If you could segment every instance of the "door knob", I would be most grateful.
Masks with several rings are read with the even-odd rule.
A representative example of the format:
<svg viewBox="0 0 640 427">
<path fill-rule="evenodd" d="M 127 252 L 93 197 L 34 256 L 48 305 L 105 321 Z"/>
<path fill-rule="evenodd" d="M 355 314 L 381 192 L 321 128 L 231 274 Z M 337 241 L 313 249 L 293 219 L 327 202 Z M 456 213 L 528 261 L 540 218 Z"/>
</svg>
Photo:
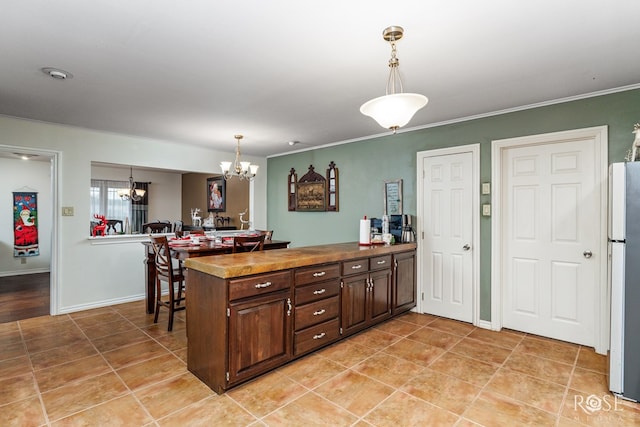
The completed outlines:
<svg viewBox="0 0 640 427">
<path fill-rule="evenodd" d="M 591 258 L 593 254 L 592 253 L 590 250 L 586 250 L 583 252 L 583 256 L 588 259 L 589 258 Z"/>
<path fill-rule="evenodd" d="M 463 247 L 464 252 L 465 251 L 469 251 L 471 247 L 470 246 L 469 244 L 465 244 Z"/>
</svg>

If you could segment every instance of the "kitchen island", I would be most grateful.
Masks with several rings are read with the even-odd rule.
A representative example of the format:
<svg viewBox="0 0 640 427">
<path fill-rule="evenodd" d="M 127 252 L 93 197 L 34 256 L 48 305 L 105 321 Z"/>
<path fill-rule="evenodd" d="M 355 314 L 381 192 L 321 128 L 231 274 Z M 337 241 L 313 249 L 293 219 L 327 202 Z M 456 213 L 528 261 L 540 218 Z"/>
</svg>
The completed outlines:
<svg viewBox="0 0 640 427">
<path fill-rule="evenodd" d="M 409 310 L 416 305 L 415 243 L 391 245 L 360 246 L 356 243 L 334 244 L 187 259 L 187 303 L 188 369 L 219 394 L 232 387 L 354 333 Z"/>
</svg>

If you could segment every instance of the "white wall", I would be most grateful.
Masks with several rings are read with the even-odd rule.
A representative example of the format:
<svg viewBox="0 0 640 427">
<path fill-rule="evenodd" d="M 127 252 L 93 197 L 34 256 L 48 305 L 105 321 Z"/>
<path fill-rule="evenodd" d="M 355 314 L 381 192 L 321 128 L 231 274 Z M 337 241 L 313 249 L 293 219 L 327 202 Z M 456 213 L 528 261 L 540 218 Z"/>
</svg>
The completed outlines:
<svg viewBox="0 0 640 427">
<path fill-rule="evenodd" d="M 0 158 L 0 216 L 0 276 L 5 276 L 49 271 L 51 258 L 52 207 L 51 180 L 51 161 L 41 161 Z M 14 236 L 13 231 L 13 192 L 18 191 L 37 191 L 38 213 L 38 226 L 39 256 L 20 258 L 13 255 Z M 20 263 L 23 258 L 27 262 L 24 264 Z"/>
<path fill-rule="evenodd" d="M 57 292 L 52 293 L 53 314 L 69 312 L 142 298 L 144 294 L 144 280 L 143 245 L 138 242 L 103 244 L 89 239 L 86 232 L 89 213 L 88 191 L 90 184 L 92 162 L 102 162 L 145 167 L 208 173 L 216 172 L 220 161 L 234 157 L 234 152 L 224 152 L 170 142 L 109 133 L 0 116 L 0 150 L 13 151 L 16 146 L 50 151 L 59 157 L 56 180 L 58 192 L 54 205 L 58 210 L 54 214 L 54 228 L 56 235 L 52 268 Z M 257 229 L 266 227 L 266 187 L 267 165 L 266 157 L 242 156 L 261 167 L 254 183 L 254 223 Z M 66 206 L 75 208 L 75 216 L 61 216 L 61 208 Z"/>
</svg>

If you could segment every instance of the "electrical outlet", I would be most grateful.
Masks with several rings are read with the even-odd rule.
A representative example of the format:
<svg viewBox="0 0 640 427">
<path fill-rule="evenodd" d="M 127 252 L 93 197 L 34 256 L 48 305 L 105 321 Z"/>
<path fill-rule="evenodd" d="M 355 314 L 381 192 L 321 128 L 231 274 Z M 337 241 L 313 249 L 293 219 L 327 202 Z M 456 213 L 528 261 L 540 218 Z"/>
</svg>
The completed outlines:
<svg viewBox="0 0 640 427">
<path fill-rule="evenodd" d="M 488 182 L 484 183 L 482 183 L 482 195 L 489 195 L 491 191 L 491 184 Z"/>
<path fill-rule="evenodd" d="M 25 257 L 21 257 L 21 264 L 26 264 L 27 262 L 27 258 Z"/>
<path fill-rule="evenodd" d="M 491 205 L 489 204 L 483 204 L 482 207 L 482 215 L 485 216 L 490 216 L 491 214 Z"/>
<path fill-rule="evenodd" d="M 72 207 L 62 207 L 62 216 L 74 216 L 74 207 L 70 206 Z"/>
</svg>

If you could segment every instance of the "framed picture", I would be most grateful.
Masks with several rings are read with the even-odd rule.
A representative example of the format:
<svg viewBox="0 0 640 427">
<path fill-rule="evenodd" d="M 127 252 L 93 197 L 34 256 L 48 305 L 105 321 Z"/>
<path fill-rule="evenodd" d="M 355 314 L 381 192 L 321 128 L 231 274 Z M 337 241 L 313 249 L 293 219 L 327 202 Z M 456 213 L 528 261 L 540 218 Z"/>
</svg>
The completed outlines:
<svg viewBox="0 0 640 427">
<path fill-rule="evenodd" d="M 385 214 L 390 215 L 401 215 L 403 210 L 402 203 L 402 179 L 392 181 L 385 181 L 384 186 L 384 210 Z"/>
<path fill-rule="evenodd" d="M 212 177 L 207 179 L 207 206 L 209 212 L 221 212 L 226 211 L 226 182 L 222 176 L 218 177 Z"/>
</svg>

